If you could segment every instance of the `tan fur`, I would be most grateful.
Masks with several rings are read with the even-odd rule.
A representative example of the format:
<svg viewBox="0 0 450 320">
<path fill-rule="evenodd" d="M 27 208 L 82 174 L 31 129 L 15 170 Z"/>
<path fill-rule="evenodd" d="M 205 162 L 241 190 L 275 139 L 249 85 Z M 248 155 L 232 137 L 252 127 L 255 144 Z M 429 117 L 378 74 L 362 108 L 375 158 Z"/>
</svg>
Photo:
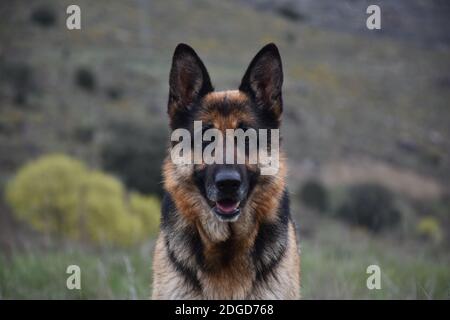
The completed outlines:
<svg viewBox="0 0 450 320">
<path fill-rule="evenodd" d="M 256 270 L 250 254 L 261 224 L 276 221 L 277 213 L 285 187 L 286 166 L 284 157 L 280 153 L 280 165 L 278 174 L 273 176 L 261 176 L 237 221 L 232 223 L 219 221 L 211 211 L 211 207 L 197 189 L 193 180 L 194 165 L 175 165 L 168 156 L 163 166 L 164 185 L 174 202 L 179 215 L 178 226 L 193 226 L 199 233 L 205 259 L 204 263 L 206 270 L 196 270 L 196 277 L 199 281 L 202 289 L 201 294 L 190 286 L 170 261 L 164 231 L 160 233 L 156 245 L 153 264 L 154 276 L 152 299 L 299 299 L 300 264 L 294 225 L 289 221 L 286 249 L 273 274 L 269 274 L 264 281 L 256 281 Z M 202 112 L 198 119 L 211 124 L 216 128 L 223 131 L 237 127 L 241 121 L 251 124 L 254 120 L 246 110 L 248 102 L 247 95 L 237 91 L 211 92 L 202 99 Z M 215 107 L 225 99 L 240 106 L 225 116 L 219 114 Z M 173 249 L 194 267 L 195 265 L 187 249 L 181 245 Z M 226 250 L 222 249 L 225 243 L 227 245 Z"/>
<path fill-rule="evenodd" d="M 153 299 L 263 299 L 300 299 L 300 260 L 294 228 L 292 224 L 289 224 L 288 239 L 288 246 L 285 254 L 280 262 L 277 270 L 276 277 L 271 275 L 267 281 L 258 283 L 254 286 L 255 272 L 248 258 L 246 258 L 245 254 L 239 255 L 238 261 L 232 261 L 229 267 L 219 273 L 208 274 L 198 271 L 197 275 L 201 282 L 203 287 L 203 292 L 200 294 L 192 290 L 186 285 L 169 260 L 163 239 L 164 235 L 161 233 L 157 241 L 153 263 L 154 275 L 155 279 L 153 285 Z M 212 259 L 214 259 L 214 253 L 209 251 Z M 210 248 L 206 251 L 213 250 L 215 248 Z"/>
</svg>

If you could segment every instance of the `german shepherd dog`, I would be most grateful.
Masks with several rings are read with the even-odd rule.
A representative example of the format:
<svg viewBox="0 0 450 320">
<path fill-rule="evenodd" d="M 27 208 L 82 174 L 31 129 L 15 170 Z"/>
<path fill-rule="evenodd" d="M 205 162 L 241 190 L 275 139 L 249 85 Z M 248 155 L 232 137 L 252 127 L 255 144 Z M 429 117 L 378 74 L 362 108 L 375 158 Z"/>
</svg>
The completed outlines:
<svg viewBox="0 0 450 320">
<path fill-rule="evenodd" d="M 300 260 L 294 223 L 290 215 L 288 194 L 285 179 L 286 171 L 285 160 L 281 154 L 277 175 L 262 175 L 259 164 L 175 164 L 168 155 L 163 165 L 163 171 L 165 194 L 162 206 L 161 230 L 156 244 L 153 265 L 153 299 L 297 299 L 300 294 Z M 282 87 L 283 77 L 281 57 L 275 44 L 269 44 L 262 48 L 249 65 L 238 90 L 215 92 L 206 68 L 194 50 L 186 44 L 179 44 L 174 51 L 169 83 L 170 87 L 168 110 L 171 131 L 182 127 L 192 132 L 194 120 L 202 121 L 203 128 L 215 128 L 223 132 L 227 129 L 247 128 L 262 129 L 279 129 L 282 110 Z"/>
</svg>

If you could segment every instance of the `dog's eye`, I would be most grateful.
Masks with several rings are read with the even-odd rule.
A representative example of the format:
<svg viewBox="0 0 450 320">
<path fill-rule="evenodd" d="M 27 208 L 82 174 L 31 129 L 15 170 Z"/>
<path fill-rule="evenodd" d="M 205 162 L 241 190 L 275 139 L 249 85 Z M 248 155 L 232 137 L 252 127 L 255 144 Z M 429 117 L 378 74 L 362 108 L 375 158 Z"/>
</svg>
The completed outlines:
<svg viewBox="0 0 450 320">
<path fill-rule="evenodd" d="M 212 129 L 213 127 L 213 125 L 211 124 L 203 124 L 202 129 L 202 134 L 204 134 L 208 129 Z"/>
<path fill-rule="evenodd" d="M 202 129 L 202 136 L 204 135 L 207 130 L 214 128 L 215 127 L 211 124 L 203 124 Z M 206 147 L 208 145 L 212 142 L 210 141 L 203 140 L 202 143 L 202 149 L 203 151 Z M 216 139 L 214 138 L 211 140 L 213 141 Z"/>
<path fill-rule="evenodd" d="M 246 124 L 241 122 L 241 123 L 238 124 L 237 128 L 240 129 L 244 130 L 245 131 L 249 129 L 250 127 Z"/>
<path fill-rule="evenodd" d="M 242 122 L 240 122 L 237 127 L 237 129 L 242 129 L 246 134 L 247 130 L 253 129 L 249 124 Z M 247 156 L 250 152 L 250 143 L 249 138 L 245 138 L 245 142 L 244 147 L 245 153 Z M 257 149 L 259 145 L 258 137 L 256 134 L 256 141 L 253 142 L 256 143 L 256 149 Z M 235 138 L 235 143 L 238 143 L 237 138 Z"/>
</svg>

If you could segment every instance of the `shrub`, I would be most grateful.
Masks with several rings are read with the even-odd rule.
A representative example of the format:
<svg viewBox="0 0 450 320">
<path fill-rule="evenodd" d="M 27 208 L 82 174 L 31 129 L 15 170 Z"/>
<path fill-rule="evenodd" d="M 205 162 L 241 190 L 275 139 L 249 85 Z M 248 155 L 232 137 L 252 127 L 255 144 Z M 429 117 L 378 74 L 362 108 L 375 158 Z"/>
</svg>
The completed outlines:
<svg viewBox="0 0 450 320">
<path fill-rule="evenodd" d="M 79 161 L 63 155 L 47 155 L 24 166 L 7 186 L 6 199 L 19 219 L 28 223 L 36 230 L 47 233 L 65 236 L 72 239 L 80 239 L 102 244 L 131 245 L 143 240 L 147 237 L 156 233 L 159 222 L 159 201 L 155 198 L 131 193 L 128 200 L 127 194 L 121 182 L 115 178 L 102 172 L 89 170 Z"/>
<path fill-rule="evenodd" d="M 162 195 L 162 185 L 161 166 L 166 153 L 166 142 L 167 140 L 165 128 L 141 125 L 127 121 L 116 122 L 111 124 L 109 129 L 111 134 L 109 139 L 105 141 L 102 147 L 101 154 L 102 163 L 105 170 L 116 174 L 120 177 L 127 187 L 145 194 L 155 194 Z"/>
<path fill-rule="evenodd" d="M 301 13 L 295 8 L 290 5 L 286 4 L 287 5 L 280 6 L 277 10 L 280 15 L 289 20 L 294 21 L 300 21 L 305 19 L 305 16 Z"/>
<path fill-rule="evenodd" d="M 80 67 L 76 72 L 75 77 L 75 83 L 81 88 L 87 91 L 95 91 L 96 87 L 97 87 L 96 78 L 92 71 L 89 69 L 84 67 Z"/>
<path fill-rule="evenodd" d="M 138 218 L 128 212 L 124 198 L 125 194 L 122 184 L 117 179 L 99 172 L 94 172 L 85 176 L 81 187 L 80 216 L 83 230 L 86 232 L 86 236 L 94 242 L 99 243 L 116 243 L 122 245 L 127 245 L 137 243 L 141 234 L 140 226 Z"/>
<path fill-rule="evenodd" d="M 417 226 L 417 234 L 422 238 L 433 242 L 437 244 L 441 242 L 443 238 L 443 233 L 440 225 L 438 220 L 433 217 L 423 217 L 419 222 Z"/>
<path fill-rule="evenodd" d="M 324 185 L 316 180 L 310 180 L 305 182 L 301 188 L 300 193 L 300 197 L 303 203 L 307 206 L 313 209 L 323 212 L 328 210 L 329 204 L 329 198 L 328 193 Z"/>
<path fill-rule="evenodd" d="M 119 87 L 113 86 L 106 88 L 106 93 L 108 97 L 112 100 L 116 100 L 120 99 L 123 95 L 123 90 Z"/>
<path fill-rule="evenodd" d="M 54 25 L 55 25 L 57 18 L 55 12 L 51 7 L 46 6 L 42 6 L 37 8 L 33 11 L 31 15 L 31 19 L 34 23 L 43 27 L 50 27 Z"/>
<path fill-rule="evenodd" d="M 0 84 L 4 89 L 6 94 L 10 95 L 13 103 L 22 109 L 32 110 L 36 108 L 36 104 L 33 99 L 39 94 L 39 88 L 33 67 L 26 63 L 21 62 L 9 63 L 4 62 L 0 64 Z"/>
<path fill-rule="evenodd" d="M 33 227 L 39 231 L 47 233 L 54 233 L 59 232 L 73 237 L 77 233 L 76 206 L 78 202 L 78 191 L 81 185 L 83 176 L 85 175 L 86 169 L 81 162 L 69 158 L 61 155 L 55 155 L 46 157 L 26 165 L 20 170 L 16 176 L 7 186 L 7 200 L 15 212 L 19 219 L 29 222 Z"/>
<path fill-rule="evenodd" d="M 160 202 L 156 197 L 152 197 L 144 196 L 138 193 L 132 192 L 130 196 L 129 203 L 130 209 L 132 213 L 138 217 L 141 222 L 146 234 L 152 235 L 153 236 L 157 234 L 160 220 Z"/>
<path fill-rule="evenodd" d="M 376 184 L 359 184 L 350 187 L 347 191 L 342 204 L 337 208 L 337 216 L 352 224 L 363 226 L 372 231 L 377 232 L 389 227 L 395 226 L 401 220 L 401 215 L 394 202 L 394 196 L 388 189 Z"/>
<path fill-rule="evenodd" d="M 95 132 L 95 126 L 89 123 L 83 123 L 74 128 L 73 133 L 73 137 L 79 142 L 83 144 L 87 144 L 91 143 L 94 138 Z"/>
</svg>

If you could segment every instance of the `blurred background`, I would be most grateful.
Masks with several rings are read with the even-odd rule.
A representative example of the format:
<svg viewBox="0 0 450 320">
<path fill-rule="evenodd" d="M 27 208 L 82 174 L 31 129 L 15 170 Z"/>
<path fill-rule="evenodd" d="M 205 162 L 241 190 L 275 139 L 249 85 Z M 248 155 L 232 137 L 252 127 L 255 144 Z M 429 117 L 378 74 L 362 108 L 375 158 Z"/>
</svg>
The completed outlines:
<svg viewBox="0 0 450 320">
<path fill-rule="evenodd" d="M 285 72 L 283 142 L 289 161 L 289 182 L 294 216 L 298 224 L 302 255 L 302 294 L 304 299 L 434 299 L 450 299 L 450 14 L 450 2 L 442 0 L 344 1 L 283 0 L 183 1 L 169 0 L 99 1 L 2 0 L 0 10 L 0 298 L 125 299 L 149 298 L 151 291 L 151 265 L 153 245 L 158 228 L 161 191 L 160 168 L 168 140 L 166 108 L 171 55 L 178 42 L 190 43 L 204 61 L 217 90 L 236 88 L 250 60 L 265 43 L 274 42 L 280 47 Z M 66 27 L 66 7 L 71 4 L 80 5 L 82 30 L 69 31 Z M 382 12 L 381 30 L 366 29 L 367 5 L 379 4 Z M 80 265 L 82 290 L 66 289 L 66 267 L 72 264 Z M 366 268 L 373 264 L 381 266 L 381 290 L 366 289 Z"/>
</svg>

